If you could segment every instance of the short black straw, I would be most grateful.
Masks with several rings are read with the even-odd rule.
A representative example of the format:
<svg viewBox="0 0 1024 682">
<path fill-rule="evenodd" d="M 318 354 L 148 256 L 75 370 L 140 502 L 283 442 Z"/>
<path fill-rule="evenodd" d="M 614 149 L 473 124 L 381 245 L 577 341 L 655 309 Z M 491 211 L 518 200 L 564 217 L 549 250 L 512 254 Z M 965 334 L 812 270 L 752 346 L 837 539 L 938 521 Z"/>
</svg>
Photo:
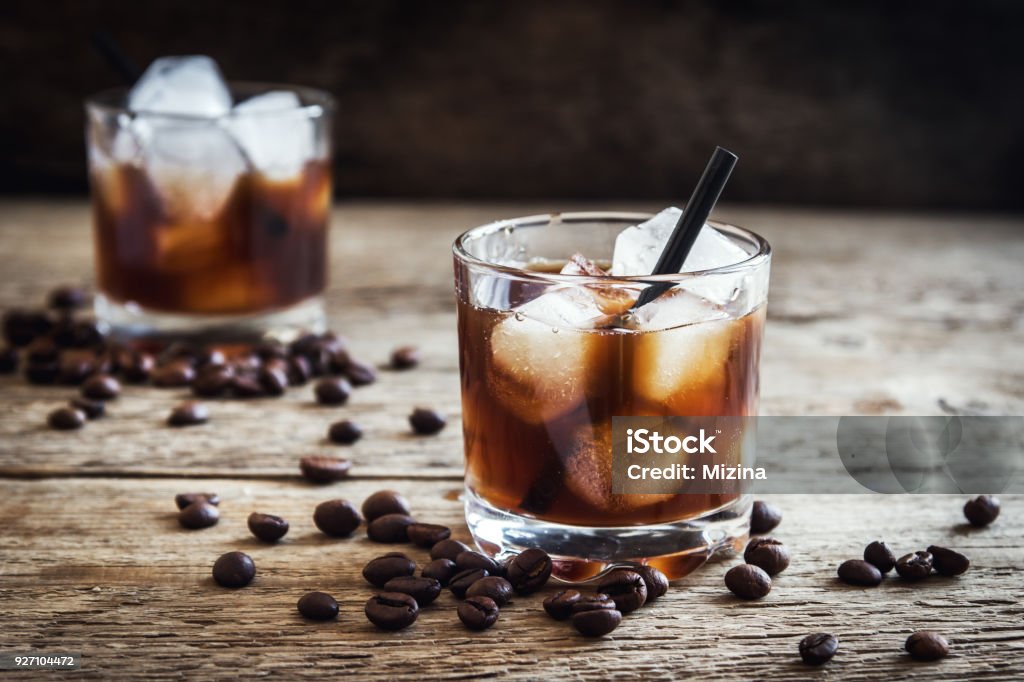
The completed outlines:
<svg viewBox="0 0 1024 682">
<path fill-rule="evenodd" d="M 99 30 L 92 33 L 92 43 L 94 47 L 119 75 L 126 85 L 130 86 L 137 82 L 142 73 L 136 63 L 126 55 L 110 34 L 105 31 Z"/>
<path fill-rule="evenodd" d="M 702 228 L 718 200 L 738 159 L 737 155 L 717 146 L 668 241 L 651 275 L 659 275 L 679 273 Z M 673 283 L 655 283 L 644 289 L 632 307 L 634 311 L 648 303 L 675 286 Z"/>
</svg>

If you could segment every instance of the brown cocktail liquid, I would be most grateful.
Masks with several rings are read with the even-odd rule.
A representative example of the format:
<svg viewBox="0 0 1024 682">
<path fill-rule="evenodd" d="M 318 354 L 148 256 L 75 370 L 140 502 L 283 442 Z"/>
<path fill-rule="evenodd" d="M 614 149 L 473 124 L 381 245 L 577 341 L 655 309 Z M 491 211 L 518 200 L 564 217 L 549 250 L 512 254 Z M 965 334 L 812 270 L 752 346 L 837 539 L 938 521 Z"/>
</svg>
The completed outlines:
<svg viewBox="0 0 1024 682">
<path fill-rule="evenodd" d="M 651 525 L 701 516 L 736 500 L 736 494 L 623 495 L 611 493 L 611 422 L 613 416 L 755 416 L 758 398 L 758 365 L 764 321 L 763 305 L 739 318 L 716 319 L 657 331 L 635 331 L 619 328 L 550 330 L 550 366 L 540 370 L 524 358 L 507 357 L 516 350 L 503 336 L 504 324 L 515 324 L 517 312 L 487 310 L 459 301 L 459 319 L 461 346 L 463 418 L 466 447 L 466 483 L 473 492 L 498 508 L 555 523 L 583 526 Z M 738 451 L 721 454 L 723 464 L 738 464 Z M 529 299 L 530 293 L 524 289 L 510 308 Z M 559 357 L 560 345 L 570 350 Z M 678 357 L 678 366 L 665 362 Z"/>
<path fill-rule="evenodd" d="M 209 215 L 188 211 L 170 212 L 144 169 L 126 163 L 95 172 L 92 178 L 98 288 L 110 301 L 168 313 L 229 315 L 263 312 L 288 307 L 322 293 L 326 282 L 327 226 L 331 181 L 330 167 L 325 161 L 309 161 L 298 176 L 280 181 L 256 172 L 241 173 L 224 203 Z M 187 207 L 193 181 L 181 184 L 179 202 Z"/>
</svg>

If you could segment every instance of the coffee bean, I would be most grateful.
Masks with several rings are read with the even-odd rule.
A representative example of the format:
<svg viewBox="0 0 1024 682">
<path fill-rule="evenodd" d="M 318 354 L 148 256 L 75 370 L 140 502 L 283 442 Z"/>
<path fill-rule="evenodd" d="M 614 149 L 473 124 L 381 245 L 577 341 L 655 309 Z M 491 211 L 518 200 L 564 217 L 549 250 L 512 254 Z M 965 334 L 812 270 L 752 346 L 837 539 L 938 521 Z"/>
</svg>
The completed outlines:
<svg viewBox="0 0 1024 682">
<path fill-rule="evenodd" d="M 301 386 L 307 384 L 312 374 L 309 362 L 305 357 L 299 356 L 288 358 L 286 373 L 288 380 L 290 386 Z"/>
<path fill-rule="evenodd" d="M 377 587 L 382 587 L 393 578 L 413 576 L 416 568 L 415 562 L 403 553 L 397 552 L 391 552 L 373 559 L 365 565 L 362 571 L 363 577 L 371 584 Z"/>
<path fill-rule="evenodd" d="M 488 577 L 488 573 L 485 569 L 475 568 L 471 568 L 458 571 L 451 579 L 448 586 L 454 595 L 460 599 L 464 598 L 468 590 L 474 583 L 483 578 Z"/>
<path fill-rule="evenodd" d="M 408 538 L 407 532 L 408 526 L 417 523 L 413 517 L 403 514 L 386 514 L 371 521 L 367 527 L 367 537 L 372 541 L 382 543 L 393 543 L 406 542 Z"/>
<path fill-rule="evenodd" d="M 328 439 L 335 444 L 350 445 L 358 441 L 363 435 L 362 429 L 356 424 L 349 420 L 341 420 L 330 425 L 328 432 Z"/>
<path fill-rule="evenodd" d="M 195 402 L 185 402 L 172 409 L 167 421 L 168 424 L 173 427 L 179 427 L 203 424 L 209 420 L 209 412 L 205 405 Z"/>
<path fill-rule="evenodd" d="M 58 375 L 57 379 L 60 383 L 68 385 L 80 385 L 97 372 L 98 368 L 96 358 L 91 351 L 71 350 L 62 352 L 58 364 Z"/>
<path fill-rule="evenodd" d="M 194 344 L 182 341 L 170 343 L 160 353 L 157 360 L 159 366 L 164 366 L 179 362 L 194 366 L 198 356 L 202 353 L 202 349 Z"/>
<path fill-rule="evenodd" d="M 243 400 L 264 397 L 266 393 L 262 385 L 256 376 L 247 370 L 236 370 L 234 375 L 231 379 L 229 387 L 232 397 Z"/>
<path fill-rule="evenodd" d="M 351 363 L 352 359 L 350 354 L 347 349 L 342 348 L 330 354 L 329 364 L 330 372 L 337 374 L 343 374 Z"/>
<path fill-rule="evenodd" d="M 258 380 L 264 391 L 267 395 L 274 396 L 281 396 L 286 392 L 288 384 L 288 378 L 285 370 L 275 367 L 267 367 L 260 368 L 258 375 Z"/>
<path fill-rule="evenodd" d="M 57 430 L 72 430 L 81 428 L 86 422 L 86 414 L 80 410 L 70 407 L 61 407 L 50 412 L 47 418 L 47 422 L 50 427 Z"/>
<path fill-rule="evenodd" d="M 121 388 L 119 383 L 114 377 L 100 374 L 92 376 L 83 383 L 81 388 L 81 392 L 84 397 L 95 400 L 110 400 L 115 398 L 119 395 Z"/>
<path fill-rule="evenodd" d="M 601 593 L 584 595 L 573 603 L 571 607 L 571 612 L 575 613 L 593 610 L 616 610 L 614 601 L 609 595 Z"/>
<path fill-rule="evenodd" d="M 362 512 L 367 521 L 371 521 L 388 514 L 400 514 L 409 515 L 411 510 L 407 501 L 401 494 L 390 490 L 382 490 L 374 493 L 365 499 L 362 505 Z"/>
<path fill-rule="evenodd" d="M 419 608 L 415 599 L 407 594 L 393 592 L 384 592 L 369 599 L 366 603 L 364 611 L 369 621 L 382 630 L 395 631 L 403 629 L 413 624 L 418 616 Z"/>
<path fill-rule="evenodd" d="M 882 574 L 878 568 L 866 561 L 854 559 L 843 562 L 838 568 L 837 573 L 839 578 L 844 582 L 852 585 L 867 586 L 876 586 L 882 582 Z"/>
<path fill-rule="evenodd" d="M 392 352 L 390 365 L 393 369 L 402 370 L 414 368 L 421 362 L 421 355 L 419 349 L 413 346 L 404 346 L 396 349 Z"/>
<path fill-rule="evenodd" d="M 573 604 L 571 617 L 573 625 L 581 635 L 589 637 L 598 637 L 610 633 L 621 623 L 622 613 L 616 609 L 613 601 L 605 595 L 598 595 L 594 597 L 584 597 Z"/>
<path fill-rule="evenodd" d="M 931 554 L 926 551 L 919 551 L 902 556 L 898 559 L 895 566 L 896 571 L 902 579 L 915 581 L 928 577 L 931 573 L 933 566 L 933 559 Z"/>
<path fill-rule="evenodd" d="M 297 607 L 300 614 L 304 617 L 313 620 L 331 620 L 337 617 L 339 609 L 337 601 L 330 595 L 326 593 L 317 591 L 313 591 L 306 594 L 298 600 Z"/>
<path fill-rule="evenodd" d="M 335 537 L 346 537 L 352 534 L 362 522 L 362 518 L 359 513 L 351 503 L 342 499 L 335 499 L 320 503 L 315 509 L 313 517 L 315 525 L 325 534 Z"/>
<path fill-rule="evenodd" d="M 208 347 L 200 350 L 194 355 L 194 363 L 196 367 L 202 368 L 216 366 L 223 366 L 227 364 L 227 359 L 223 351 L 212 347 Z"/>
<path fill-rule="evenodd" d="M 80 411 L 85 415 L 87 419 L 92 420 L 98 419 L 104 416 L 105 412 L 105 404 L 101 401 L 95 401 L 82 398 L 74 398 L 69 401 L 69 406 Z"/>
<path fill-rule="evenodd" d="M 349 382 L 342 378 L 332 377 L 328 377 L 319 380 L 314 389 L 317 401 L 321 404 L 334 406 L 343 405 L 347 402 L 351 393 L 351 386 Z"/>
<path fill-rule="evenodd" d="M 439 542 L 450 537 L 451 531 L 448 527 L 434 524 L 416 523 L 408 526 L 407 531 L 408 540 L 417 546 L 425 548 L 430 548 Z"/>
<path fill-rule="evenodd" d="M 540 549 L 527 549 L 514 557 L 507 566 L 507 578 L 517 593 L 524 595 L 537 591 L 546 584 L 551 574 L 552 562 L 549 556 Z"/>
<path fill-rule="evenodd" d="M 460 571 L 475 568 L 481 568 L 487 571 L 489 575 L 499 575 L 503 570 L 494 559 L 474 550 L 468 550 L 458 554 L 455 558 L 456 565 Z"/>
<path fill-rule="evenodd" d="M 782 519 L 781 513 L 774 505 L 761 501 L 755 501 L 752 508 L 750 529 L 752 534 L 763 534 L 769 532 L 779 525 Z"/>
<path fill-rule="evenodd" d="M 278 516 L 262 513 L 254 512 L 248 517 L 247 524 L 249 529 L 255 537 L 265 542 L 275 542 L 284 536 L 289 531 L 289 523 L 284 519 Z"/>
<path fill-rule="evenodd" d="M 276 341 L 263 341 L 253 346 L 253 352 L 264 362 L 272 360 L 286 360 L 288 357 L 288 350 L 284 345 Z"/>
<path fill-rule="evenodd" d="M 88 296 L 84 289 L 76 286 L 66 285 L 55 288 L 48 294 L 47 301 L 50 308 L 68 311 L 82 308 L 88 301 Z"/>
<path fill-rule="evenodd" d="M 254 563 L 250 556 L 242 552 L 235 551 L 224 554 L 218 558 L 213 567 L 213 576 L 217 583 L 224 587 L 235 588 L 240 588 L 249 584 L 255 576 L 256 570 Z"/>
<path fill-rule="evenodd" d="M 970 565 L 970 560 L 965 555 L 950 549 L 932 545 L 927 548 L 927 552 L 932 555 L 934 569 L 940 574 L 944 576 L 957 576 L 962 574 L 967 571 Z"/>
<path fill-rule="evenodd" d="M 971 525 L 978 527 L 986 526 L 995 521 L 999 514 L 1000 510 L 1000 502 L 998 498 L 990 495 L 981 495 L 965 503 L 964 514 Z"/>
<path fill-rule="evenodd" d="M 397 592 L 407 594 L 415 599 L 418 605 L 422 607 L 430 604 L 438 597 L 441 591 L 440 581 L 430 578 L 410 576 L 393 577 L 384 584 L 383 589 L 388 592 Z"/>
<path fill-rule="evenodd" d="M 304 478 L 312 482 L 324 484 L 347 478 L 351 467 L 351 460 L 320 455 L 301 457 L 300 462 L 300 469 Z"/>
<path fill-rule="evenodd" d="M 25 352 L 28 362 L 33 363 L 54 363 L 59 360 L 60 350 L 58 346 L 50 338 L 37 338 L 26 348 Z"/>
<path fill-rule="evenodd" d="M 485 596 L 472 596 L 458 604 L 457 611 L 458 617 L 467 628 L 477 631 L 481 631 L 490 627 L 497 621 L 500 612 L 498 604 L 493 600 Z"/>
<path fill-rule="evenodd" d="M 772 537 L 759 537 L 750 540 L 744 552 L 744 562 L 760 567 L 772 577 L 785 570 L 790 562 L 790 555 L 788 550 L 782 542 Z"/>
<path fill-rule="evenodd" d="M 579 591 L 569 589 L 560 591 L 546 598 L 543 602 L 543 607 L 550 617 L 556 620 L 563 620 L 568 619 L 571 615 L 573 605 L 581 599 L 582 595 Z"/>
<path fill-rule="evenodd" d="M 647 593 L 646 584 L 640 574 L 628 569 L 618 569 L 613 571 L 599 581 L 597 588 L 598 593 L 605 594 L 612 598 L 618 610 L 624 615 L 630 613 L 643 606 L 647 599 Z"/>
<path fill-rule="evenodd" d="M 732 593 L 741 598 L 750 600 L 763 598 L 770 592 L 772 585 L 771 579 L 765 571 L 757 566 L 750 564 L 741 564 L 730 569 L 725 576 L 725 584 Z"/>
<path fill-rule="evenodd" d="M 947 640 L 939 633 L 932 631 L 917 631 L 910 635 L 906 641 L 905 646 L 906 651 L 915 659 L 923 661 L 933 661 L 946 657 L 949 652 L 949 645 Z"/>
<path fill-rule="evenodd" d="M 73 325 L 72 338 L 72 346 L 79 348 L 87 348 L 96 346 L 103 342 L 103 334 L 96 320 L 88 319 L 86 320 L 76 320 Z"/>
<path fill-rule="evenodd" d="M 181 526 L 188 529 L 200 529 L 210 527 L 217 524 L 219 517 L 219 511 L 218 507 L 205 501 L 197 501 L 183 508 L 179 513 L 178 519 Z"/>
<path fill-rule="evenodd" d="M 42 363 L 36 362 L 29 362 L 25 368 L 25 376 L 28 382 L 35 385 L 49 385 L 55 382 L 59 373 L 59 368 L 57 363 L 53 362 L 46 362 Z"/>
<path fill-rule="evenodd" d="M 816 633 L 805 636 L 799 643 L 799 651 L 801 658 L 806 665 L 820 666 L 832 659 L 838 650 L 839 641 L 836 636 L 828 633 Z"/>
<path fill-rule="evenodd" d="M 159 367 L 158 367 L 151 372 L 152 383 L 156 386 L 162 388 L 174 388 L 187 386 L 195 379 L 195 372 L 191 364 L 183 361 L 178 361 Z"/>
<path fill-rule="evenodd" d="M 449 584 L 450 580 L 458 571 L 454 561 L 444 558 L 440 558 L 431 561 L 423 568 L 421 575 L 426 578 L 432 578 L 438 580 L 442 587 L 446 587 Z"/>
<path fill-rule="evenodd" d="M 196 502 L 203 501 L 218 507 L 220 500 L 219 495 L 215 493 L 180 493 L 175 496 L 175 503 L 178 509 L 180 510 Z"/>
<path fill-rule="evenodd" d="M 191 384 L 191 389 L 194 394 L 201 397 L 219 397 L 225 394 L 232 384 L 234 376 L 233 370 L 228 367 L 212 366 L 199 372 Z"/>
<path fill-rule="evenodd" d="M 12 346 L 7 346 L 0 349 L 0 374 L 11 374 L 17 370 L 19 359 L 19 354 L 17 349 Z"/>
<path fill-rule="evenodd" d="M 137 352 L 131 354 L 130 358 L 126 361 L 122 360 L 121 365 L 121 370 L 122 376 L 127 383 L 143 383 L 149 380 L 152 373 L 155 367 L 155 360 L 152 355 L 145 353 Z"/>
<path fill-rule="evenodd" d="M 863 554 L 864 560 L 873 565 L 882 573 L 887 573 L 895 567 L 896 559 L 895 555 L 885 542 L 879 541 L 872 541 L 865 549 Z"/>
<path fill-rule="evenodd" d="M 3 314 L 3 333 L 7 342 L 16 347 L 22 347 L 28 344 L 34 339 L 50 332 L 53 327 L 53 321 L 46 312 L 20 309 L 12 309 Z"/>
<path fill-rule="evenodd" d="M 409 422 L 414 432 L 420 435 L 432 435 L 438 433 L 445 427 L 446 423 L 445 417 L 436 411 L 431 409 L 416 407 L 409 417 Z"/>
<path fill-rule="evenodd" d="M 490 598 L 500 607 L 505 606 L 511 600 L 513 591 L 512 585 L 505 579 L 499 576 L 492 575 L 480 579 L 473 583 L 466 592 L 467 597 L 481 596 Z"/>
<path fill-rule="evenodd" d="M 362 386 L 371 384 L 375 382 L 377 378 L 376 371 L 368 365 L 354 360 L 350 360 L 344 369 L 344 373 L 353 386 Z"/>
<path fill-rule="evenodd" d="M 464 551 L 470 550 L 470 547 L 463 543 L 453 539 L 446 539 L 437 543 L 430 548 L 430 558 L 434 560 L 443 558 L 451 560 L 454 563 L 455 558 Z"/>
<path fill-rule="evenodd" d="M 650 565 L 639 565 L 630 569 L 642 575 L 647 588 L 647 601 L 650 602 L 666 594 L 669 588 L 669 580 L 660 570 Z"/>
</svg>

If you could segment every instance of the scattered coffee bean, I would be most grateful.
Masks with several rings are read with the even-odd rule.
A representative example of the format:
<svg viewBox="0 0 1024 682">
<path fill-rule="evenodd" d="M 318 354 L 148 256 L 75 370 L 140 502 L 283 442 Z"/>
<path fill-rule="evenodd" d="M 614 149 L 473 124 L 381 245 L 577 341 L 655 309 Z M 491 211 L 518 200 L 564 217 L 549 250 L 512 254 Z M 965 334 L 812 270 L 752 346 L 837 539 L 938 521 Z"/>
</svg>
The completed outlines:
<svg viewBox="0 0 1024 682">
<path fill-rule="evenodd" d="M 970 565 L 970 560 L 965 555 L 950 549 L 932 545 L 927 548 L 927 552 L 932 555 L 933 565 L 934 569 L 941 575 L 946 576 L 957 576 L 962 574 L 967 571 Z"/>
<path fill-rule="evenodd" d="M 217 583 L 224 587 L 235 588 L 240 588 L 249 584 L 255 576 L 256 570 L 254 563 L 250 556 L 242 552 L 235 551 L 224 554 L 218 558 L 213 567 L 213 576 Z"/>
<path fill-rule="evenodd" d="M 459 618 L 466 627 L 472 630 L 481 631 L 490 627 L 497 621 L 500 612 L 498 604 L 493 600 L 485 596 L 471 596 L 457 605 L 457 613 Z"/>
<path fill-rule="evenodd" d="M 286 373 L 288 380 L 290 386 L 301 386 L 307 384 L 312 374 L 310 365 L 307 359 L 301 356 L 288 358 Z"/>
<path fill-rule="evenodd" d="M 931 574 L 933 566 L 933 559 L 931 554 L 926 551 L 918 551 L 913 553 L 907 554 L 899 558 L 896 563 L 895 568 L 898 575 L 905 580 L 920 580 L 926 578 Z"/>
<path fill-rule="evenodd" d="M 95 401 L 82 398 L 74 398 L 69 401 L 69 406 L 74 409 L 81 411 L 89 420 L 93 420 L 101 418 L 105 413 L 105 404 L 101 401 Z"/>
<path fill-rule="evenodd" d="M 998 498 L 990 495 L 981 495 L 965 503 L 964 514 L 971 525 L 978 527 L 986 526 L 996 520 L 1000 512 L 1000 502 Z"/>
<path fill-rule="evenodd" d="M 499 576 L 491 575 L 480 579 L 473 583 L 466 592 L 467 597 L 481 596 L 490 598 L 500 607 L 505 606 L 511 600 L 513 591 L 512 585 L 505 579 Z"/>
<path fill-rule="evenodd" d="M 234 376 L 233 371 L 228 367 L 213 366 L 205 369 L 192 381 L 191 389 L 194 394 L 201 397 L 219 397 L 225 394 L 231 386 Z"/>
<path fill-rule="evenodd" d="M 83 383 L 98 370 L 96 358 L 90 351 L 71 350 L 62 352 L 58 365 L 58 375 L 57 379 L 60 383 L 70 385 L 78 385 Z"/>
<path fill-rule="evenodd" d="M 195 366 L 202 367 L 223 366 L 227 364 L 227 360 L 225 354 L 220 350 L 216 348 L 205 348 L 198 351 L 194 356 Z"/>
<path fill-rule="evenodd" d="M 55 363 L 59 360 L 60 349 L 50 338 L 37 338 L 26 348 L 25 352 L 28 362 L 33 363 Z"/>
<path fill-rule="evenodd" d="M 367 527 L 367 537 L 372 541 L 382 543 L 396 543 L 408 541 L 407 527 L 417 522 L 413 517 L 403 514 L 386 514 L 371 521 Z"/>
<path fill-rule="evenodd" d="M 844 582 L 852 585 L 867 586 L 876 586 L 882 582 L 882 573 L 877 567 L 871 564 L 866 561 L 853 559 L 843 562 L 838 568 L 837 573 L 839 578 Z"/>
<path fill-rule="evenodd" d="M 61 286 L 52 290 L 47 297 L 48 307 L 55 309 L 67 311 L 74 310 L 81 308 L 88 302 L 88 296 L 85 291 L 81 287 L 73 286 Z"/>
<path fill-rule="evenodd" d="M 28 382 L 37 385 L 49 385 L 55 382 L 59 373 L 59 368 L 57 363 L 51 362 L 40 363 L 36 362 L 29 362 L 25 368 L 25 376 Z"/>
<path fill-rule="evenodd" d="M 86 423 L 86 414 L 80 410 L 70 407 L 61 407 L 50 412 L 47 418 L 47 422 L 50 427 L 57 430 L 72 430 L 81 428 Z"/>
<path fill-rule="evenodd" d="M 832 659 L 838 650 L 839 641 L 836 636 L 828 633 L 816 633 L 805 636 L 799 643 L 799 651 L 801 658 L 806 665 L 820 666 Z"/>
<path fill-rule="evenodd" d="M 331 424 L 328 431 L 328 439 L 335 444 L 350 445 L 358 441 L 363 435 L 362 429 L 356 424 L 349 420 L 343 420 Z"/>
<path fill-rule="evenodd" d="M 284 536 L 289 531 L 289 525 L 286 520 L 278 516 L 262 513 L 254 512 L 248 517 L 247 524 L 249 529 L 255 537 L 265 542 L 275 542 Z"/>
<path fill-rule="evenodd" d="M 330 371 L 336 374 L 343 374 L 349 366 L 352 359 L 350 354 L 347 349 L 342 348 L 330 354 L 329 365 Z"/>
<path fill-rule="evenodd" d="M 465 597 L 467 591 L 474 583 L 483 578 L 488 577 L 488 573 L 485 569 L 473 568 L 459 571 L 450 579 L 448 587 L 457 598 L 461 599 Z"/>
<path fill-rule="evenodd" d="M 947 640 L 939 633 L 932 631 L 917 631 L 908 637 L 905 644 L 905 649 L 913 658 L 923 661 L 933 661 L 946 657 L 949 652 L 949 645 Z"/>
<path fill-rule="evenodd" d="M 5 339 L 12 345 L 18 347 L 25 346 L 37 337 L 49 333 L 53 326 L 53 321 L 46 312 L 18 309 L 12 309 L 3 314 L 3 331 Z"/>
<path fill-rule="evenodd" d="M 790 562 L 790 555 L 788 550 L 782 542 L 772 537 L 758 537 L 750 540 L 743 554 L 745 562 L 759 567 L 772 577 L 785 570 Z"/>
<path fill-rule="evenodd" d="M 288 356 L 287 348 L 281 343 L 274 341 L 264 341 L 257 344 L 253 349 L 254 353 L 264 362 L 272 360 L 286 360 Z"/>
<path fill-rule="evenodd" d="M 341 499 L 335 499 L 320 503 L 316 508 L 313 516 L 315 525 L 325 534 L 335 537 L 346 537 L 352 534 L 362 522 L 362 518 L 354 506 L 348 501 Z"/>
<path fill-rule="evenodd" d="M 119 383 L 114 377 L 107 375 L 94 375 L 86 380 L 82 385 L 81 392 L 84 397 L 95 400 L 110 400 L 115 398 L 119 395 L 121 388 Z"/>
<path fill-rule="evenodd" d="M 517 593 L 524 595 L 537 591 L 546 584 L 551 574 L 552 562 L 549 556 L 543 551 L 539 549 L 527 549 L 514 557 L 507 565 L 507 578 Z"/>
<path fill-rule="evenodd" d="M 575 613 L 593 610 L 615 610 L 614 600 L 608 595 L 601 593 L 584 595 L 573 603 L 571 607 L 571 612 Z"/>
<path fill-rule="evenodd" d="M 176 361 L 169 364 L 153 369 L 151 373 L 152 383 L 156 386 L 162 388 L 174 388 L 187 386 L 195 379 L 195 372 L 191 364 L 184 361 Z"/>
<path fill-rule="evenodd" d="M 474 550 L 468 550 L 458 554 L 455 558 L 456 565 L 460 571 L 475 568 L 481 568 L 487 571 L 489 575 L 498 575 L 502 572 L 502 568 L 494 559 Z"/>
<path fill-rule="evenodd" d="M 232 396 L 237 399 L 250 399 L 262 397 L 266 395 L 265 391 L 257 376 L 251 374 L 246 372 L 240 373 L 236 370 L 235 374 L 230 381 L 230 391 Z"/>
<path fill-rule="evenodd" d="M 732 593 L 741 598 L 751 600 L 763 598 L 770 592 L 772 585 L 771 579 L 765 571 L 757 566 L 750 564 L 741 564 L 730 569 L 725 576 L 725 584 Z"/>
<path fill-rule="evenodd" d="M 421 355 L 419 349 L 413 346 L 404 346 L 396 349 L 392 352 L 390 365 L 393 369 L 402 370 L 414 368 L 421 362 Z"/>
<path fill-rule="evenodd" d="M 439 542 L 450 537 L 451 531 L 448 527 L 434 524 L 415 523 L 407 526 L 407 534 L 409 541 L 417 546 L 425 548 L 430 548 Z"/>
<path fill-rule="evenodd" d="M 385 630 L 394 631 L 403 629 L 413 624 L 418 616 L 419 608 L 415 599 L 407 594 L 392 592 L 384 592 L 369 599 L 366 603 L 364 611 L 369 621 L 379 628 Z"/>
<path fill-rule="evenodd" d="M 432 578 L 438 580 L 442 587 L 447 587 L 451 579 L 458 571 L 454 561 L 444 558 L 431 560 L 423 569 L 421 575 L 426 578 Z"/>
<path fill-rule="evenodd" d="M 347 478 L 352 464 L 348 459 L 317 455 L 300 458 L 300 469 L 303 477 L 312 482 L 323 484 L 333 482 Z"/>
<path fill-rule="evenodd" d="M 371 384 L 375 382 L 377 378 L 375 370 L 368 365 L 354 360 L 350 360 L 344 369 L 344 373 L 353 386 L 363 386 Z"/>
<path fill-rule="evenodd" d="M 382 587 L 393 578 L 413 576 L 416 568 L 415 562 L 403 553 L 397 552 L 391 552 L 373 559 L 365 565 L 362 571 L 363 577 L 371 584 L 377 587 Z"/>
<path fill-rule="evenodd" d="M 442 430 L 446 425 L 446 421 L 445 417 L 436 411 L 431 409 L 417 407 L 414 410 L 409 417 L 409 422 L 414 432 L 420 435 L 431 435 L 436 434 Z"/>
<path fill-rule="evenodd" d="M 19 359 L 19 355 L 17 349 L 12 346 L 0 348 L 0 374 L 11 374 L 17 370 Z"/>
<path fill-rule="evenodd" d="M 756 534 L 763 534 L 771 531 L 778 526 L 782 519 L 781 513 L 774 505 L 761 501 L 754 501 L 751 516 L 751 533 Z"/>
<path fill-rule="evenodd" d="M 666 594 L 669 588 L 669 581 L 666 575 L 652 565 L 639 565 L 630 569 L 642 575 L 647 588 L 647 601 L 650 602 Z"/>
<path fill-rule="evenodd" d="M 297 607 L 300 614 L 304 617 L 313 620 L 331 620 L 337 617 L 339 609 L 337 601 L 330 595 L 326 593 L 317 591 L 313 591 L 306 594 L 298 600 Z"/>
<path fill-rule="evenodd" d="M 410 576 L 393 577 L 384 584 L 383 589 L 388 592 L 397 592 L 407 594 L 415 599 L 418 605 L 422 607 L 430 604 L 438 597 L 441 591 L 440 581 L 430 578 Z"/>
<path fill-rule="evenodd" d="M 152 355 L 145 353 L 132 353 L 129 359 L 121 364 L 121 374 L 125 381 L 129 383 L 143 383 L 149 380 L 152 373 L 155 367 L 155 360 Z"/>
<path fill-rule="evenodd" d="M 209 419 L 209 412 L 205 405 L 195 402 L 185 402 L 172 409 L 167 421 L 170 426 L 177 427 L 205 424 Z"/>
<path fill-rule="evenodd" d="M 178 518 L 180 525 L 185 528 L 192 529 L 200 529 L 210 527 L 217 524 L 219 517 L 219 511 L 218 507 L 205 501 L 201 500 L 189 505 L 180 510 Z"/>
<path fill-rule="evenodd" d="M 314 389 L 316 398 L 320 404 L 333 406 L 344 405 L 349 399 L 351 392 L 351 384 L 343 378 L 335 377 L 326 377 L 317 382 Z"/>
<path fill-rule="evenodd" d="M 546 598 L 543 602 L 543 607 L 550 617 L 556 620 L 567 620 L 571 615 L 573 605 L 581 599 L 582 595 L 579 591 L 570 589 L 560 591 Z"/>
<path fill-rule="evenodd" d="M 597 592 L 611 597 L 619 611 L 624 615 L 635 611 L 647 602 L 647 593 L 646 584 L 640 574 L 634 571 L 626 569 L 618 569 L 613 571 L 600 580 L 597 586 Z"/>
<path fill-rule="evenodd" d="M 863 556 L 865 561 L 875 566 L 882 574 L 887 573 L 895 567 L 896 559 L 895 555 L 885 542 L 879 541 L 873 541 L 865 548 Z"/>
<path fill-rule="evenodd" d="M 287 391 L 288 381 L 286 371 L 280 368 L 267 366 L 260 369 L 258 375 L 258 380 L 263 390 L 267 395 L 274 396 L 281 396 Z"/>
<path fill-rule="evenodd" d="M 456 540 L 451 539 L 447 539 L 439 542 L 432 546 L 430 550 L 430 558 L 434 560 L 443 558 L 451 560 L 454 563 L 455 558 L 464 551 L 472 549 L 465 544 Z"/>
<path fill-rule="evenodd" d="M 400 493 L 389 490 L 381 490 L 370 495 L 362 504 L 362 512 L 367 521 L 371 521 L 388 514 L 400 514 L 409 515 L 411 510 L 407 501 Z"/>
<path fill-rule="evenodd" d="M 220 500 L 219 495 L 215 493 L 180 493 L 175 496 L 175 503 L 178 509 L 181 510 L 193 503 L 203 501 L 218 507 Z"/>
<path fill-rule="evenodd" d="M 616 609 L 613 601 L 605 595 L 597 595 L 605 599 L 600 599 L 593 597 L 585 597 L 576 602 L 572 607 L 572 622 L 574 626 L 581 635 L 589 637 L 599 637 L 609 633 L 619 626 L 622 619 L 622 613 Z"/>
</svg>

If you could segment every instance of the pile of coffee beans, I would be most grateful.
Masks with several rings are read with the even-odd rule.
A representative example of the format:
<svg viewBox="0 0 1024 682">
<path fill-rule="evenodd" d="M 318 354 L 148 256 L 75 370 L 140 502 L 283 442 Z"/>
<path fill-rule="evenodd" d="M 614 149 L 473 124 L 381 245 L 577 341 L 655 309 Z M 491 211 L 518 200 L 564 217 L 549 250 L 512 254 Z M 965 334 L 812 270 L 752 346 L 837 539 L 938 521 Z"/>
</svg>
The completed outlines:
<svg viewBox="0 0 1024 682">
<path fill-rule="evenodd" d="M 733 567 L 725 575 L 725 584 L 729 591 L 741 599 L 756 600 L 764 597 L 772 590 L 772 577 L 786 570 L 790 563 L 790 554 L 788 548 L 780 541 L 773 537 L 753 537 L 748 543 L 743 555 L 744 563 Z M 772 507 L 773 528 L 778 525 L 781 515 Z M 762 523 L 761 528 L 765 528 L 768 524 Z"/>
</svg>

